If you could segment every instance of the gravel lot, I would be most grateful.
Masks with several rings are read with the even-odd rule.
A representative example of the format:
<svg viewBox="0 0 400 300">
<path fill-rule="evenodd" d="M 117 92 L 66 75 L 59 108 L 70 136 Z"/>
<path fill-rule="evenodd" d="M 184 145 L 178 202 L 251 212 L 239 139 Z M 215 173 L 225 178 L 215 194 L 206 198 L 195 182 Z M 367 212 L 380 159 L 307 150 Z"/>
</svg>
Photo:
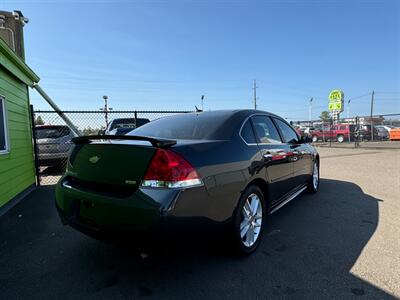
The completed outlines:
<svg viewBox="0 0 400 300">
<path fill-rule="evenodd" d="M 289 299 L 310 298 L 323 299 L 329 298 L 344 299 L 388 299 L 400 297 L 400 151 L 386 150 L 364 150 L 320 148 L 321 158 L 321 184 L 319 193 L 315 195 L 304 194 L 270 217 L 267 224 L 267 233 L 258 251 L 250 257 L 241 259 L 228 255 L 211 244 L 191 250 L 170 250 L 144 258 L 133 250 L 105 244 L 86 237 L 59 222 L 53 203 L 53 187 L 39 188 L 0 219 L 0 299 L 30 298 L 51 299 L 79 298 L 100 299 L 104 298 L 123 299 L 147 298 L 162 299 L 259 299 L 272 298 Z"/>
</svg>

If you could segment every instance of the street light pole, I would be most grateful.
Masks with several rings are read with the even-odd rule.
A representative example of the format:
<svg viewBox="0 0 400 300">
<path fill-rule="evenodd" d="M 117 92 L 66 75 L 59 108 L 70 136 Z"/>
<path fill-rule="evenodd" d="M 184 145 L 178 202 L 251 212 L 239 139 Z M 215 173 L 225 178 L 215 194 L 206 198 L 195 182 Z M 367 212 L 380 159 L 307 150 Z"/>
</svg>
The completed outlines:
<svg viewBox="0 0 400 300">
<path fill-rule="evenodd" d="M 347 113 L 347 117 L 349 120 L 350 116 L 350 105 L 351 99 L 348 100 Z"/>
<path fill-rule="evenodd" d="M 371 130 L 371 141 L 375 140 L 374 139 L 373 126 L 373 122 L 372 117 L 373 119 L 373 113 L 374 97 L 374 91 L 372 91 L 371 100 L 371 109 L 370 114 Z"/>
<path fill-rule="evenodd" d="M 311 97 L 309 104 L 309 120 L 311 124 L 312 116 L 312 107 L 313 97 Z"/>
</svg>

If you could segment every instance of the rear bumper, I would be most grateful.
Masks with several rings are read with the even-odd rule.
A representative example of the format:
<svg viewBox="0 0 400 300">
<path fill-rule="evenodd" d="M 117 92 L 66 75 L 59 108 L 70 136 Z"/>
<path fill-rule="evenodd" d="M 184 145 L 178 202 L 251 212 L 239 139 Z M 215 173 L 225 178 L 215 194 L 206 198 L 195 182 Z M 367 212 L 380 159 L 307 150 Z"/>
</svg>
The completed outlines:
<svg viewBox="0 0 400 300">
<path fill-rule="evenodd" d="M 102 240 L 137 242 L 172 240 L 183 236 L 187 239 L 218 234 L 227 227 L 229 220 L 216 220 L 210 212 L 210 200 L 206 190 L 203 186 L 184 190 L 170 189 L 139 189 L 130 197 L 121 199 L 87 192 L 64 186 L 61 179 L 56 188 L 56 206 L 62 222 L 89 236 Z"/>
</svg>

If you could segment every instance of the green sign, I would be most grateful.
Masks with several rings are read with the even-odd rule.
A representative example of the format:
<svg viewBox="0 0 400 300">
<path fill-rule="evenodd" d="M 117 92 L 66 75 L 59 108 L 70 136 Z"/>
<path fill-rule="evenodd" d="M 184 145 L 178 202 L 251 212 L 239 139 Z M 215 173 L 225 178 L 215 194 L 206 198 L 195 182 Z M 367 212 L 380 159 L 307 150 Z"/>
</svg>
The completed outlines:
<svg viewBox="0 0 400 300">
<path fill-rule="evenodd" d="M 331 101 L 328 106 L 328 109 L 331 111 L 343 111 L 342 108 L 343 107 L 342 102 L 335 102 L 331 103 Z"/>
<path fill-rule="evenodd" d="M 343 110 L 344 98 L 344 94 L 342 91 L 338 90 L 333 90 L 329 95 L 329 100 L 328 109 L 331 111 L 342 112 Z"/>
</svg>

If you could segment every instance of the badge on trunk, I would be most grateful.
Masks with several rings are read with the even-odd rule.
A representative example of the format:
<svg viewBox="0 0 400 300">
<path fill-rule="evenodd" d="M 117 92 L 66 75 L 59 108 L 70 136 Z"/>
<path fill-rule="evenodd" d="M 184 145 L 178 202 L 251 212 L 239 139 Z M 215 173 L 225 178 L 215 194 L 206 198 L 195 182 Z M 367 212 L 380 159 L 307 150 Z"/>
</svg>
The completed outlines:
<svg viewBox="0 0 400 300">
<path fill-rule="evenodd" d="M 97 156 L 93 156 L 89 158 L 89 162 L 93 163 L 91 164 L 96 164 L 100 159 L 101 158 Z"/>
</svg>

